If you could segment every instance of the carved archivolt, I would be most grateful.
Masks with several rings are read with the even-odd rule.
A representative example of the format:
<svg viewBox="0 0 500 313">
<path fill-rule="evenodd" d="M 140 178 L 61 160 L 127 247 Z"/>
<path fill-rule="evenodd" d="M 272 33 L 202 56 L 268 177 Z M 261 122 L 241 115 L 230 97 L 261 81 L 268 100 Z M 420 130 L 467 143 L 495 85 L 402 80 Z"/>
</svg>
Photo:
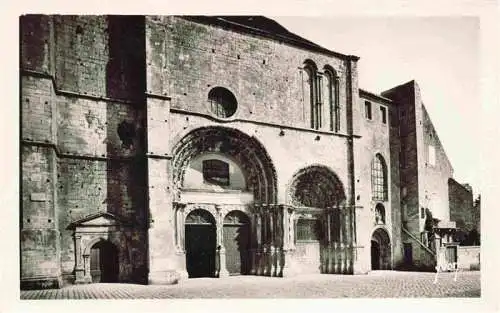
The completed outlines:
<svg viewBox="0 0 500 313">
<path fill-rule="evenodd" d="M 275 203 L 277 196 L 277 177 L 276 172 L 270 157 L 260 142 L 255 138 L 247 135 L 238 130 L 224 127 L 204 127 L 192 131 L 180 140 L 175 146 L 173 150 L 173 185 L 178 195 L 183 184 L 185 172 L 191 160 L 198 155 L 208 152 L 217 152 L 232 157 L 241 167 L 246 175 L 248 190 L 253 192 L 255 201 L 262 203 Z"/>
<path fill-rule="evenodd" d="M 319 165 L 313 165 L 302 169 L 295 174 L 288 190 L 288 198 L 289 204 L 299 207 L 324 208 L 337 207 L 345 203 L 346 198 L 343 186 L 335 173 L 325 166 Z"/>
</svg>

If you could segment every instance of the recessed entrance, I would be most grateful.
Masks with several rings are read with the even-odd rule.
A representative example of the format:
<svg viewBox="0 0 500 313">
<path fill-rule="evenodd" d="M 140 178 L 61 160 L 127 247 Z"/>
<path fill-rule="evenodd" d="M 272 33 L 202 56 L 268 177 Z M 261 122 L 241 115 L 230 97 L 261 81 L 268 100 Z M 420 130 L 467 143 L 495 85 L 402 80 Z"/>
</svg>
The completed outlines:
<svg viewBox="0 0 500 313">
<path fill-rule="evenodd" d="M 186 267 L 188 272 L 189 278 L 204 277 L 213 277 L 215 274 L 216 238 L 216 231 L 215 220 L 209 212 L 204 210 L 199 209 L 193 211 L 186 217 L 185 228 Z"/>
<path fill-rule="evenodd" d="M 243 212 L 237 211 L 232 211 L 226 215 L 224 221 L 223 236 L 223 240 L 226 256 L 226 268 L 230 275 L 248 274 L 250 270 L 249 253 L 249 243 L 250 237 L 249 230 L 249 219 Z"/>
<path fill-rule="evenodd" d="M 119 265 L 118 264 L 118 252 L 116 246 L 110 242 L 106 240 L 101 240 L 92 246 L 90 253 L 90 271 L 93 284 L 94 283 L 110 283 L 117 282 L 118 280 Z"/>
<path fill-rule="evenodd" d="M 384 270 L 391 269 L 391 252 L 390 239 L 388 233 L 383 228 L 379 228 L 374 231 L 372 236 L 371 243 L 371 266 L 372 270 Z"/>
</svg>

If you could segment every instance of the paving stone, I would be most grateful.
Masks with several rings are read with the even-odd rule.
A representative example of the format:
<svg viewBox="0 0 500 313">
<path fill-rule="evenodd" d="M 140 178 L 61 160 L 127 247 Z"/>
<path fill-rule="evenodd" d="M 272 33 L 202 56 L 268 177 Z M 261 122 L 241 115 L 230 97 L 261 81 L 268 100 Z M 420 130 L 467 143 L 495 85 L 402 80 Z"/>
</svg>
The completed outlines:
<svg viewBox="0 0 500 313">
<path fill-rule="evenodd" d="M 208 278 L 190 279 L 175 285 L 160 286 L 156 285 L 116 284 L 104 284 L 72 285 L 61 289 L 21 291 L 21 299 L 156 299 L 179 298 L 193 299 L 202 298 L 340 298 L 344 297 L 355 298 L 431 297 L 480 297 L 480 272 L 460 272 L 455 282 L 453 273 L 440 273 L 437 281 L 434 285 L 435 273 L 407 272 L 387 272 L 372 272 L 367 275 L 358 276 L 342 275 L 305 275 L 289 278 L 280 278 L 249 276 L 236 276 L 219 279 Z"/>
</svg>

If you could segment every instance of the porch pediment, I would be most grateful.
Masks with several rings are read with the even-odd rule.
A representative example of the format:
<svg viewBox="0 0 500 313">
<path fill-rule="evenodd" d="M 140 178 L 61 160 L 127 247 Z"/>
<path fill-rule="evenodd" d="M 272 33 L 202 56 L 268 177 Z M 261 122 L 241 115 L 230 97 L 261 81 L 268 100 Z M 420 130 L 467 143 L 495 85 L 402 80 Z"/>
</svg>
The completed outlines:
<svg viewBox="0 0 500 313">
<path fill-rule="evenodd" d="M 90 227 L 106 227 L 121 226 L 130 225 L 130 222 L 129 222 L 123 218 L 113 214 L 106 212 L 101 212 L 89 215 L 83 218 L 78 220 L 71 223 L 68 228 L 72 229 Z"/>
</svg>

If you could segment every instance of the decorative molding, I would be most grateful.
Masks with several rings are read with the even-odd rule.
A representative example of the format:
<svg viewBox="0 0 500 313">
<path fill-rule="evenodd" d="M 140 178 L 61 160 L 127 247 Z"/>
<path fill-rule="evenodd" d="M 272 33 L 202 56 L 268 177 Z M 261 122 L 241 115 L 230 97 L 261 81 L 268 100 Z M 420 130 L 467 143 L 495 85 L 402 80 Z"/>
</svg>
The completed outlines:
<svg viewBox="0 0 500 313">
<path fill-rule="evenodd" d="M 349 135 L 336 132 L 332 131 L 320 130 L 309 128 L 293 126 L 281 124 L 276 124 L 272 123 L 253 120 L 240 118 L 235 118 L 221 119 L 209 114 L 202 113 L 189 111 L 177 108 L 170 108 L 170 112 L 178 114 L 197 116 L 221 123 L 227 123 L 240 122 L 254 124 L 256 125 L 272 127 L 277 129 L 278 134 L 282 129 L 293 130 L 312 133 L 314 134 L 329 135 L 333 137 L 354 138 L 358 139 L 363 137 L 360 135 Z"/>
</svg>

